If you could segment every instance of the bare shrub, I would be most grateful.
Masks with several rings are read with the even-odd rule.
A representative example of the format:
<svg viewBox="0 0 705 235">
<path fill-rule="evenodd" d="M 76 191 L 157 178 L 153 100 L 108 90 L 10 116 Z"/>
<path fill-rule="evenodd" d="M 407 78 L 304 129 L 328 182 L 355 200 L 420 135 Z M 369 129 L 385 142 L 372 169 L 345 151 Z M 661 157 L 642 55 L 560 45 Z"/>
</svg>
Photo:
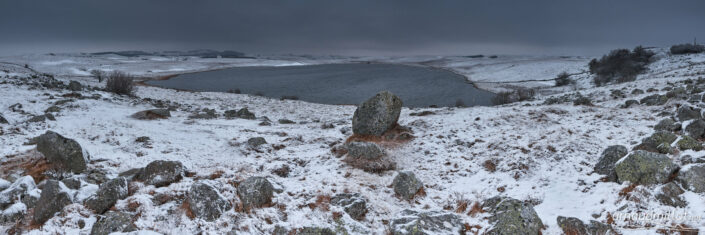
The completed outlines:
<svg viewBox="0 0 705 235">
<path fill-rule="evenodd" d="M 298 96 L 290 95 L 283 95 L 285 96 L 281 96 L 281 100 L 299 100 L 299 97 Z"/>
<path fill-rule="evenodd" d="M 536 93 L 536 91 L 535 89 L 525 88 L 520 88 L 516 90 L 517 99 L 519 99 L 516 101 L 525 101 L 533 99 Z"/>
<path fill-rule="evenodd" d="M 645 49 L 640 46 L 638 46 L 631 51 L 627 49 L 618 49 L 612 51 L 598 60 L 594 59 L 589 62 L 589 69 L 591 73 L 596 75 L 593 82 L 598 86 L 614 81 L 621 83 L 635 80 L 637 75 L 644 72 L 653 57 L 654 53 Z"/>
<path fill-rule="evenodd" d="M 687 43 L 685 44 L 673 45 L 670 49 L 671 54 L 686 54 L 701 53 L 705 52 L 705 46 L 696 44 L 691 44 Z"/>
<path fill-rule="evenodd" d="M 571 76 L 566 72 L 561 72 L 555 79 L 554 77 L 556 87 L 562 86 L 569 85 L 574 83 L 574 81 L 569 78 Z"/>
<path fill-rule="evenodd" d="M 500 92 L 495 95 L 491 100 L 494 105 L 498 105 L 507 104 L 515 102 L 531 100 L 535 97 L 536 93 L 536 89 L 526 88 L 518 88 L 517 90 L 511 91 Z"/>
<path fill-rule="evenodd" d="M 101 82 L 105 79 L 106 75 L 107 74 L 103 71 L 94 69 L 90 71 L 90 74 L 100 82 Z"/>
<path fill-rule="evenodd" d="M 506 91 L 504 92 L 500 92 L 495 95 L 496 96 L 492 98 L 492 103 L 495 105 L 499 105 L 511 103 L 513 102 L 512 98 L 513 94 L 514 93 L 510 91 Z"/>
<path fill-rule="evenodd" d="M 118 71 L 114 71 L 109 74 L 107 78 L 106 91 L 112 92 L 117 94 L 132 95 L 134 88 L 134 77 L 126 73 Z"/>
</svg>

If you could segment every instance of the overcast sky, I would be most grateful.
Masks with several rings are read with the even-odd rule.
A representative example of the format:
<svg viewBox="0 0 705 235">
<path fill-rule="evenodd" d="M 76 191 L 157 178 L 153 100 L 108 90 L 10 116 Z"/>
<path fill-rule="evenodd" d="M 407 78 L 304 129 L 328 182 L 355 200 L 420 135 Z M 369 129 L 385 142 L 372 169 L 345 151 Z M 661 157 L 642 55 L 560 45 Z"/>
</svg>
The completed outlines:
<svg viewBox="0 0 705 235">
<path fill-rule="evenodd" d="M 325 54 L 370 55 L 450 54 L 455 55 L 480 54 L 543 54 L 590 55 L 602 54 L 616 47 L 653 46 L 668 46 L 676 43 L 691 42 L 696 37 L 705 42 L 705 1 L 701 0 L 594 0 L 574 1 L 568 0 L 496 1 L 425 1 L 405 0 L 401 1 L 365 0 L 348 1 L 330 0 L 271 1 L 265 0 L 246 1 L 142 0 L 98 1 L 93 0 L 77 1 L 32 0 L 28 1 L 0 1 L 0 55 L 32 53 L 121 50 L 178 50 L 201 49 L 236 50 L 251 54 Z"/>
</svg>

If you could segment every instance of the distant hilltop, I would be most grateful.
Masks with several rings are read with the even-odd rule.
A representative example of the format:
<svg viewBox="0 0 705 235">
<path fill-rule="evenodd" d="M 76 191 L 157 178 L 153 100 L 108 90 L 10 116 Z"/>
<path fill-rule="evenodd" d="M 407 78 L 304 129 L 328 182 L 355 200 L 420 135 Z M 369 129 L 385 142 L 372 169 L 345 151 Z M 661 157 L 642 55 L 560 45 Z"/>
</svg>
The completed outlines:
<svg viewBox="0 0 705 235">
<path fill-rule="evenodd" d="M 254 58 L 246 55 L 244 53 L 235 51 L 227 50 L 223 51 L 209 50 L 206 49 L 202 50 L 178 51 L 149 52 L 143 51 L 113 51 L 90 53 L 92 55 L 102 55 L 113 54 L 127 57 L 150 56 L 193 56 L 203 58 Z"/>
</svg>

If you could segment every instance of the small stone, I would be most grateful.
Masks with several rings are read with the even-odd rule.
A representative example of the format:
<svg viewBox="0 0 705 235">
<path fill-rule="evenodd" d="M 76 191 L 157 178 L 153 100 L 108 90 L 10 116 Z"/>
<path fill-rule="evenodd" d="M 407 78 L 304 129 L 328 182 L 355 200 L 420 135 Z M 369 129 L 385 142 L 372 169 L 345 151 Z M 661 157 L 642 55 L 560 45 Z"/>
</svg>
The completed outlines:
<svg viewBox="0 0 705 235">
<path fill-rule="evenodd" d="M 280 124 L 295 124 L 295 122 L 291 120 L 287 119 L 279 119 L 278 122 Z"/>
<path fill-rule="evenodd" d="M 84 88 L 83 87 L 79 82 L 75 81 L 70 81 L 68 86 L 67 88 L 72 91 L 80 91 Z"/>
<path fill-rule="evenodd" d="M 464 228 L 462 220 L 459 216 L 451 212 L 439 211 L 420 212 L 407 209 L 402 211 L 391 221 L 390 226 L 391 234 L 396 235 L 410 235 L 433 234 L 462 234 L 461 232 Z"/>
<path fill-rule="evenodd" d="M 689 136 L 682 136 L 681 139 L 675 144 L 682 150 L 690 150 L 699 151 L 703 149 L 703 146 L 696 140 Z"/>
<path fill-rule="evenodd" d="M 636 100 L 627 100 L 623 106 L 623 108 L 628 108 L 632 106 L 639 105 L 639 102 Z"/>
<path fill-rule="evenodd" d="M 670 118 L 667 118 L 660 121 L 659 122 L 659 123 L 654 126 L 654 130 L 659 131 L 665 131 L 672 132 L 679 131 L 681 128 L 681 124 L 674 121 L 674 120 Z"/>
<path fill-rule="evenodd" d="M 495 197 L 484 201 L 482 207 L 484 208 L 488 208 L 488 211 L 491 215 L 488 222 L 494 226 L 486 233 L 492 235 L 515 234 L 519 235 L 540 234 L 543 227 L 543 223 L 535 211 L 532 205 L 512 198 L 500 197 Z"/>
<path fill-rule="evenodd" d="M 281 177 L 288 177 L 290 172 L 290 169 L 288 165 L 285 164 L 278 168 L 273 170 L 272 173 Z"/>
<path fill-rule="evenodd" d="M 680 195 L 686 192 L 682 188 L 673 182 L 669 182 L 669 183 L 662 185 L 655 197 L 660 202 L 665 205 L 676 207 L 684 208 L 688 204 Z"/>
<path fill-rule="evenodd" d="M 690 191 L 697 193 L 701 193 L 705 192 L 705 163 L 697 163 L 695 164 L 691 164 L 686 166 L 680 170 L 676 179 L 684 188 Z"/>
<path fill-rule="evenodd" d="M 698 119 L 688 124 L 684 130 L 685 134 L 686 134 L 691 137 L 697 139 L 702 139 L 705 135 L 705 121 L 701 119 Z"/>
<path fill-rule="evenodd" d="M 248 108 L 242 108 L 238 111 L 232 110 L 225 111 L 225 117 L 228 118 L 237 118 L 248 119 L 252 120 L 256 119 L 256 118 L 255 114 L 249 111 Z"/>
<path fill-rule="evenodd" d="M 686 105 L 683 105 L 677 109 L 677 115 L 678 119 L 682 122 L 687 120 L 696 119 L 701 119 L 701 109 Z"/>
<path fill-rule="evenodd" d="M 265 139 L 262 137 L 254 137 L 249 139 L 248 138 L 247 144 L 251 147 L 256 148 L 259 146 L 267 143 Z"/>
<path fill-rule="evenodd" d="M 130 116 L 133 118 L 140 120 L 145 120 L 166 119 L 170 117 L 171 117 L 170 112 L 168 109 L 153 109 L 149 110 L 146 110 L 138 112 Z"/>
<path fill-rule="evenodd" d="M 423 183 L 418 179 L 416 177 L 414 173 L 409 171 L 400 171 L 394 179 L 392 184 L 394 191 L 396 195 L 401 197 L 401 198 L 410 200 L 414 198 L 414 196 L 423 188 Z"/>
<path fill-rule="evenodd" d="M 346 213 L 352 218 L 356 220 L 362 220 L 367 212 L 366 199 L 358 193 L 341 193 L 343 194 L 338 194 L 334 196 L 331 200 L 331 204 L 338 206 L 343 208 Z"/>
<path fill-rule="evenodd" d="M 137 180 L 144 181 L 146 184 L 151 185 L 158 187 L 166 186 L 170 184 L 178 181 L 182 179 L 185 172 L 185 169 L 181 162 L 177 161 L 171 161 L 157 160 L 148 164 L 140 173 L 136 178 Z"/>
</svg>

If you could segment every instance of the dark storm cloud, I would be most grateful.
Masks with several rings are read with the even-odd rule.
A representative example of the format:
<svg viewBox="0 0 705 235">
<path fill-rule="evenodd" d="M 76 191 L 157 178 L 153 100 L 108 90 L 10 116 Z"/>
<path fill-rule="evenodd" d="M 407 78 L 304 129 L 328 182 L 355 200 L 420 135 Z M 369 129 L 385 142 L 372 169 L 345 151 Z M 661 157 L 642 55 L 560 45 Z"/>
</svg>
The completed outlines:
<svg viewBox="0 0 705 235">
<path fill-rule="evenodd" d="M 691 41 L 695 37 L 705 39 L 705 1 L 644 1 L 451 1 L 340 1 L 332 0 L 298 1 L 85 1 L 0 1 L 0 54 L 13 54 L 25 52 L 70 51 L 91 51 L 129 49 L 163 50 L 168 49 L 232 49 L 252 53 L 375 54 L 418 54 L 527 53 L 589 53 L 598 54 L 615 47 L 631 47 L 641 44 L 648 46 L 666 46 L 676 43 Z"/>
</svg>

